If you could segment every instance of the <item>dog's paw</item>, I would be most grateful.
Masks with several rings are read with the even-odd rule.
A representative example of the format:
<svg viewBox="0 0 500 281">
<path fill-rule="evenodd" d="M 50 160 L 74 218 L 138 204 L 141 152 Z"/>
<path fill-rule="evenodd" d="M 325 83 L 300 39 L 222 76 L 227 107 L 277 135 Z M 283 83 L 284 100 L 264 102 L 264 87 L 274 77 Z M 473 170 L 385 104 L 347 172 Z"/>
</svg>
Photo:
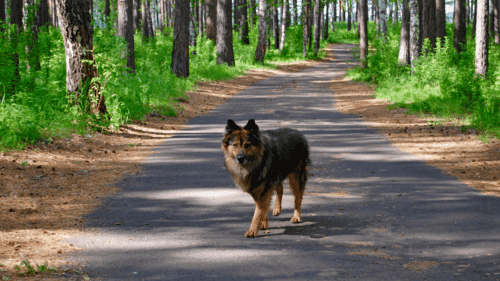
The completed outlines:
<svg viewBox="0 0 500 281">
<path fill-rule="evenodd" d="M 276 207 L 276 205 L 273 209 L 273 216 L 279 216 L 282 210 L 281 211 L 281 207 Z"/>
<path fill-rule="evenodd" d="M 258 231 L 249 230 L 245 233 L 245 237 L 252 238 L 253 238 L 257 237 Z"/>
<path fill-rule="evenodd" d="M 301 221 L 300 217 L 294 216 L 293 216 L 291 220 L 290 219 L 291 223 L 300 223 Z"/>
<path fill-rule="evenodd" d="M 268 228 L 268 221 L 267 219 L 262 221 L 261 222 L 259 228 L 259 229 L 263 230 Z"/>
</svg>

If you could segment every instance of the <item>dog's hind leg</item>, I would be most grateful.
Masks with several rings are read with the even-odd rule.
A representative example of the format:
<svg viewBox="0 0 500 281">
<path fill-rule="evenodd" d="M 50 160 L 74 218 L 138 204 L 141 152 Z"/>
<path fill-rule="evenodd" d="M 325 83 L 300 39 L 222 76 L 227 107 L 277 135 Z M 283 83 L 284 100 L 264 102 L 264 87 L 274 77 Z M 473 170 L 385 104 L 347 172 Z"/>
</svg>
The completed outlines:
<svg viewBox="0 0 500 281">
<path fill-rule="evenodd" d="M 283 183 L 280 183 L 280 184 L 276 186 L 276 198 L 273 210 L 273 215 L 276 216 L 280 215 L 280 214 L 282 210 L 282 205 L 283 187 Z"/>
<path fill-rule="evenodd" d="M 301 222 L 301 208 L 303 196 L 305 189 L 305 181 L 302 175 L 300 174 L 296 171 L 293 171 L 288 177 L 290 185 L 290 188 L 294 196 L 294 211 L 293 216 L 291 220 L 292 223 L 297 223 Z"/>
</svg>

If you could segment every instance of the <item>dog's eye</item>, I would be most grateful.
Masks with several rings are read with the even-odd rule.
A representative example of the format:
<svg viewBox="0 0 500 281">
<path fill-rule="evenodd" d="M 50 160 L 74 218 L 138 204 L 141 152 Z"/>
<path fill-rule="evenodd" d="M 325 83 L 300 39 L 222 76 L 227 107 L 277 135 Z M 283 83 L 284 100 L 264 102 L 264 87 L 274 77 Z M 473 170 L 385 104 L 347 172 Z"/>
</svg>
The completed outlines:
<svg viewBox="0 0 500 281">
<path fill-rule="evenodd" d="M 237 147 L 239 145 L 236 143 L 232 143 L 232 146 Z"/>
<path fill-rule="evenodd" d="M 250 148 L 251 146 L 251 144 L 249 143 L 247 143 L 243 146 L 246 148 Z"/>
</svg>

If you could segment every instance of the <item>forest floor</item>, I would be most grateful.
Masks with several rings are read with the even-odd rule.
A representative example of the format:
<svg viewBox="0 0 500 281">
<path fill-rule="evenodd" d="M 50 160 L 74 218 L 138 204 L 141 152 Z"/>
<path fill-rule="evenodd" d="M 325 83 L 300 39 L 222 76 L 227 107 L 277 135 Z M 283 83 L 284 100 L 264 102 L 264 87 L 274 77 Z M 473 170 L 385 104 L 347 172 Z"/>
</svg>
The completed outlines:
<svg viewBox="0 0 500 281">
<path fill-rule="evenodd" d="M 66 272 L 38 274 L 27 278 L 35 280 L 51 280 L 72 277 L 83 279 L 85 274 L 73 269 L 81 269 L 81 265 L 69 264 L 65 255 L 80 249 L 63 241 L 70 237 L 80 235 L 89 235 L 84 228 L 84 216 L 97 208 L 101 203 L 101 198 L 114 194 L 119 189 L 112 185 L 126 175 L 140 172 L 142 163 L 155 147 L 184 128 L 187 120 L 196 116 L 205 114 L 255 82 L 283 73 L 300 71 L 322 62 L 321 60 L 280 65 L 278 70 L 257 69 L 249 71 L 242 77 L 227 81 L 198 83 L 197 91 L 187 93 L 188 99 L 179 99 L 181 110 L 177 117 L 165 117 L 153 112 L 143 119 L 121 127 L 119 131 L 111 131 L 89 136 L 74 136 L 49 142 L 40 142 L 22 151 L 0 152 L 0 277 L 6 276 L 12 279 L 18 275 L 14 268 L 22 260 L 29 260 L 32 266 L 45 264 L 59 269 L 73 268 Z M 393 145 L 422 159 L 483 193 L 500 196 L 500 187 L 498 172 L 500 168 L 500 143 L 497 139 L 484 142 L 474 130 L 461 131 L 459 120 L 440 120 L 425 116 L 409 115 L 403 110 L 389 110 L 387 101 L 373 98 L 373 89 L 363 84 L 353 82 L 346 78 L 331 81 L 330 86 L 336 101 L 336 107 L 331 109 L 351 114 L 357 114 L 389 139 Z M 332 54 L 323 60 L 334 60 Z"/>
</svg>

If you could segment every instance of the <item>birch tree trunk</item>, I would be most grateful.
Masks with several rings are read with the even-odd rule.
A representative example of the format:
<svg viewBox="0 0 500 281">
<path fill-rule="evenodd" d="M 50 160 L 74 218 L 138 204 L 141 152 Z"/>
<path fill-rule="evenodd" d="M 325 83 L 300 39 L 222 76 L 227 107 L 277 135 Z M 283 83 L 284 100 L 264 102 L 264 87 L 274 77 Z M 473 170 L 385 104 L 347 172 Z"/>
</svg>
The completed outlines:
<svg viewBox="0 0 500 281">
<path fill-rule="evenodd" d="M 414 63 L 417 58 L 418 60 L 419 52 L 419 34 L 418 24 L 419 26 L 418 19 L 418 0 L 409 0 L 410 8 L 410 47 L 409 45 L 410 51 L 410 57 L 411 65 L 412 69 L 415 66 Z"/>
<path fill-rule="evenodd" d="M 257 48 L 256 46 L 255 60 L 259 62 L 264 63 L 264 61 L 266 50 L 266 30 L 267 32 L 266 25 L 266 0 L 259 0 L 258 14 L 258 26 L 259 30 L 258 41 Z"/>
<path fill-rule="evenodd" d="M 475 62 L 476 74 L 486 76 L 489 67 L 488 60 L 488 43 L 489 39 L 488 32 L 488 0 L 477 0 L 477 11 L 476 34 L 476 43 Z"/>
<path fill-rule="evenodd" d="M 279 49 L 281 55 L 283 52 L 284 47 L 286 38 L 286 28 L 287 18 L 288 14 L 286 10 L 286 6 L 288 2 L 288 0 L 283 0 L 282 9 L 281 29 L 281 36 Z"/>
</svg>

